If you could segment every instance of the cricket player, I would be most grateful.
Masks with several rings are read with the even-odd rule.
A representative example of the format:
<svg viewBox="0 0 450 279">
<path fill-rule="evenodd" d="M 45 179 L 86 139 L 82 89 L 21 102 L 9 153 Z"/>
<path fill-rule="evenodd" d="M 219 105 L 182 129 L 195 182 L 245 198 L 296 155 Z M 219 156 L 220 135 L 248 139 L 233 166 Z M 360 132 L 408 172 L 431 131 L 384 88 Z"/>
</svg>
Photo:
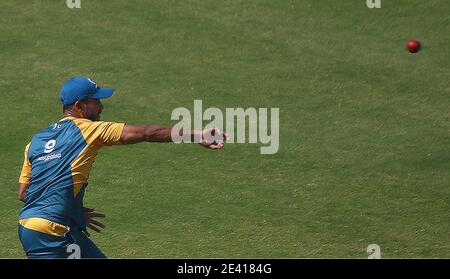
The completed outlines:
<svg viewBox="0 0 450 279">
<path fill-rule="evenodd" d="M 200 131 L 172 131 L 171 127 L 156 125 L 131 125 L 123 123 L 107 122 L 99 121 L 103 106 L 100 100 L 111 97 L 115 88 L 101 88 L 89 78 L 75 77 L 67 81 L 60 90 L 60 98 L 63 105 L 63 118 L 34 135 L 31 141 L 25 148 L 23 165 L 19 180 L 19 198 L 24 204 L 19 216 L 18 234 L 27 258 L 67 258 L 69 254 L 68 245 L 74 244 L 78 245 L 81 258 L 105 258 L 104 254 L 89 238 L 88 228 L 100 232 L 104 225 L 94 218 L 105 216 L 91 208 L 84 207 L 83 198 L 88 182 L 89 174 L 99 149 L 105 146 L 132 144 L 142 142 L 172 142 L 172 132 L 182 136 L 187 136 L 209 149 L 223 149 L 223 141 L 228 136 L 217 128 Z M 214 135 L 221 140 L 207 140 L 206 135 Z"/>
</svg>

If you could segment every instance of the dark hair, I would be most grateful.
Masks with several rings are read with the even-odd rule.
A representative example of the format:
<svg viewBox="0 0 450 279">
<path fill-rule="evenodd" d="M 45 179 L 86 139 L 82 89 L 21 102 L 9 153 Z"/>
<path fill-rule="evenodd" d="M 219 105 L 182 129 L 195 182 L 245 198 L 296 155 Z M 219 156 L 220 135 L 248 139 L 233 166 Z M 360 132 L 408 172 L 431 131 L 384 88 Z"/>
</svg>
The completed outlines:
<svg viewBox="0 0 450 279">
<path fill-rule="evenodd" d="M 67 110 L 72 108 L 75 103 L 74 101 L 74 103 L 66 105 L 63 105 L 63 112 L 65 112 Z M 85 98 L 77 101 L 81 102 L 86 103 L 86 101 L 90 98 Z"/>
<path fill-rule="evenodd" d="M 63 105 L 63 112 L 65 112 L 67 110 L 72 108 L 73 104 L 68 104 L 70 105 Z"/>
</svg>

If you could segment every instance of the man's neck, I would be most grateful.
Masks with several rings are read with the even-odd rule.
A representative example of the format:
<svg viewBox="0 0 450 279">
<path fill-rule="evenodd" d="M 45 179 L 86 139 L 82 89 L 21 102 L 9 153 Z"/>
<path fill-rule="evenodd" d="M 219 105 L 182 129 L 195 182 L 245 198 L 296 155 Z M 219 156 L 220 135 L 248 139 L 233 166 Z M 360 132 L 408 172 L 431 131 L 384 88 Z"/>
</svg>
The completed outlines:
<svg viewBox="0 0 450 279">
<path fill-rule="evenodd" d="M 63 114 L 64 118 L 71 116 L 72 117 L 78 117 L 76 116 L 75 116 L 71 110 L 65 110 Z"/>
</svg>

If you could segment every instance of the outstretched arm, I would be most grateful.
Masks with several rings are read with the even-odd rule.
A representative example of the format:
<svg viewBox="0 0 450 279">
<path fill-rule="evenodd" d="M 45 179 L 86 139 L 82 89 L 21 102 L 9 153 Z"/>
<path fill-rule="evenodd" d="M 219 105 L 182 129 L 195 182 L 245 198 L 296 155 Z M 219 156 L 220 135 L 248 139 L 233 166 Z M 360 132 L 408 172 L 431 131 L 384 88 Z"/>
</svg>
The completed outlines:
<svg viewBox="0 0 450 279">
<path fill-rule="evenodd" d="M 172 127 L 157 125 L 129 125 L 125 125 L 120 138 L 120 142 L 123 144 L 131 144 L 143 142 L 172 142 Z M 201 131 L 187 131 L 179 130 L 174 133 L 185 137 L 187 132 L 192 142 L 197 142 L 203 146 L 208 148 L 215 149 L 223 148 L 223 144 L 222 141 L 227 139 L 228 135 L 222 132 L 217 128 L 214 128 Z M 207 140 L 213 136 L 218 137 L 214 135 L 219 135 L 220 141 Z"/>
<path fill-rule="evenodd" d="M 158 125 L 130 125 L 126 124 L 123 130 L 119 141 L 123 144 L 131 144 L 143 142 L 171 142 L 171 127 Z"/>
</svg>

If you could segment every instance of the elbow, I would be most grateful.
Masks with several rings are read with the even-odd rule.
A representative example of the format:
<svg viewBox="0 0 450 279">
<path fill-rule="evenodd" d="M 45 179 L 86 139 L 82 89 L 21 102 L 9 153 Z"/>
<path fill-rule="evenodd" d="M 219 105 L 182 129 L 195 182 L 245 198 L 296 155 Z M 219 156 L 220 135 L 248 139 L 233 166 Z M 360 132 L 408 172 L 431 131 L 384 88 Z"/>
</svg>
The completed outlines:
<svg viewBox="0 0 450 279">
<path fill-rule="evenodd" d="M 25 202 L 25 198 L 28 185 L 29 184 L 25 184 L 19 183 L 18 198 L 20 201 Z"/>
<path fill-rule="evenodd" d="M 26 192 L 22 190 L 20 191 L 19 191 L 18 195 L 18 199 L 23 202 L 25 202 L 25 196 Z"/>
</svg>

